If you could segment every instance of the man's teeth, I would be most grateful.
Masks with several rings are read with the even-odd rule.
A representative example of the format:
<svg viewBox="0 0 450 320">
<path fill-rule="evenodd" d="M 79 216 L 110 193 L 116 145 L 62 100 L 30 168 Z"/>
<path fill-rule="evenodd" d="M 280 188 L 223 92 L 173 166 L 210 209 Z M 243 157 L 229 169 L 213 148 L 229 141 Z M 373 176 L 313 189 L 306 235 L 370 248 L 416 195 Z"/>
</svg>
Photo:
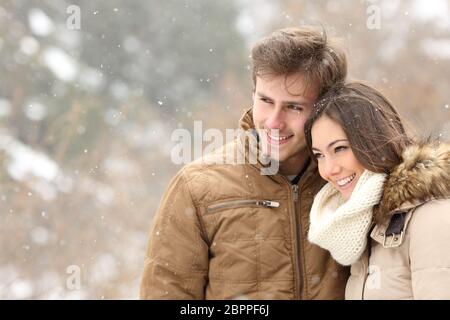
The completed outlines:
<svg viewBox="0 0 450 320">
<path fill-rule="evenodd" d="M 353 180 L 356 176 L 356 174 L 352 174 L 352 175 L 348 177 L 337 181 L 337 183 L 339 186 L 343 186 L 347 184 Z"/>
<path fill-rule="evenodd" d="M 291 135 L 292 136 L 276 137 L 269 134 L 267 135 L 271 138 L 270 139 L 274 140 L 279 141 L 287 140 L 289 138 L 293 136 Z"/>
</svg>

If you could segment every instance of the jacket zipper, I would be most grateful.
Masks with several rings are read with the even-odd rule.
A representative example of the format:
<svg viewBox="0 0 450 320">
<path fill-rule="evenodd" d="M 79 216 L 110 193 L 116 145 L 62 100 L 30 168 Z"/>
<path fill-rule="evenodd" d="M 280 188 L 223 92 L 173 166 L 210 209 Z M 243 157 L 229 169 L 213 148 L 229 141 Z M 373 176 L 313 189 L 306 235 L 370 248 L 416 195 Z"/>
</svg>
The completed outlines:
<svg viewBox="0 0 450 320">
<path fill-rule="evenodd" d="M 268 208 L 275 208 L 279 207 L 280 203 L 275 201 L 267 200 L 231 200 L 233 201 L 228 201 L 208 206 L 207 209 L 207 213 L 211 213 L 219 210 L 236 207 L 245 206 L 260 206 Z"/>
<path fill-rule="evenodd" d="M 300 224 L 297 217 L 296 210 L 296 204 L 300 198 L 298 193 L 299 189 L 298 185 L 292 185 L 293 203 L 293 211 L 294 221 L 293 228 L 295 235 L 296 242 L 294 244 L 295 246 L 294 250 L 295 254 L 295 277 L 294 279 L 296 283 L 297 299 L 301 299 L 301 278 L 300 261 L 301 257 L 300 239 L 299 235 L 300 231 L 298 227 Z"/>
<path fill-rule="evenodd" d="M 295 184 L 293 186 L 291 183 L 285 176 L 282 176 L 286 182 L 288 188 L 292 190 L 292 198 L 294 222 L 293 229 L 294 236 L 296 240 L 294 251 L 295 259 L 294 263 L 295 269 L 295 273 L 294 280 L 295 288 L 297 295 L 294 294 L 294 299 L 299 299 L 301 296 L 301 278 L 300 273 L 301 275 L 300 264 L 300 241 L 298 231 L 297 221 L 296 208 L 296 204 L 299 200 L 299 186 Z M 278 208 L 279 203 L 276 202 Z"/>
<path fill-rule="evenodd" d="M 366 249 L 364 253 L 364 259 L 362 259 L 363 268 L 363 272 L 365 268 L 365 270 L 363 279 L 363 283 L 361 295 L 361 300 L 364 300 L 365 289 L 370 270 L 369 269 L 370 264 L 371 248 L 371 243 L 370 236 L 367 242 L 367 246 Z M 372 231 L 374 227 L 375 222 L 372 222 L 372 226 L 370 228 L 371 232 L 369 232 L 369 236 Z"/>
<path fill-rule="evenodd" d="M 361 296 L 361 300 L 365 300 L 364 299 L 365 288 L 369 273 L 369 263 L 370 255 L 368 255 L 367 261 L 367 265 L 366 267 L 366 262 L 364 258 L 362 261 L 363 267 L 363 272 L 364 270 L 365 269 L 363 282 Z M 369 243 L 368 245 L 370 245 Z"/>
</svg>

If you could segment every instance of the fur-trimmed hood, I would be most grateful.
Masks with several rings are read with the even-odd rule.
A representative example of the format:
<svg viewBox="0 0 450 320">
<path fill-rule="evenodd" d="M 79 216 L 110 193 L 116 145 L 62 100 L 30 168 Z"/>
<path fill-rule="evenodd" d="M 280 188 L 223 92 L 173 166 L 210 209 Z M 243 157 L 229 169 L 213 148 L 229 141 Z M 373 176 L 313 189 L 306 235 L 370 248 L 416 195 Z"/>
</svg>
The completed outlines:
<svg viewBox="0 0 450 320">
<path fill-rule="evenodd" d="M 385 182 L 384 190 L 377 214 L 377 220 L 380 221 L 392 215 L 396 210 L 415 206 L 432 199 L 450 198 L 450 145 L 445 143 L 436 144 L 426 143 L 409 145 L 405 150 L 402 155 L 403 160 L 401 164 L 395 167 Z"/>
</svg>

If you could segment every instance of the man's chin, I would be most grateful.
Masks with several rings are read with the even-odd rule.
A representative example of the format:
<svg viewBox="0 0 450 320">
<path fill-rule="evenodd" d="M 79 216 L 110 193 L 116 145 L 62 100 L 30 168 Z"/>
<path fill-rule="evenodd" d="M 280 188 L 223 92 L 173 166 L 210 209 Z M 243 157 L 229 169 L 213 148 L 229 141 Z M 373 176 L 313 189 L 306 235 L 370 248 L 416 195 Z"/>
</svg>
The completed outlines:
<svg viewBox="0 0 450 320">
<path fill-rule="evenodd" d="M 309 152 L 305 148 L 301 150 L 282 150 L 285 151 L 289 151 L 287 152 L 280 152 L 278 156 L 276 157 L 271 157 L 276 159 L 280 164 L 294 162 L 294 163 L 303 158 L 305 153 Z"/>
<path fill-rule="evenodd" d="M 307 153 L 306 146 L 300 150 L 293 150 L 292 145 L 288 145 L 294 141 L 290 141 L 288 144 L 279 146 L 280 145 L 274 145 L 267 143 L 267 139 L 262 139 L 261 143 L 263 143 L 261 147 L 263 151 L 264 158 L 269 158 L 273 161 L 277 161 L 277 162 L 281 163 L 297 156 L 306 151 Z"/>
<path fill-rule="evenodd" d="M 286 160 L 287 158 L 288 157 L 278 154 L 276 154 L 276 155 L 269 152 L 264 151 L 263 154 L 265 158 L 270 159 L 270 161 L 275 161 L 281 163 L 281 162 Z"/>
</svg>

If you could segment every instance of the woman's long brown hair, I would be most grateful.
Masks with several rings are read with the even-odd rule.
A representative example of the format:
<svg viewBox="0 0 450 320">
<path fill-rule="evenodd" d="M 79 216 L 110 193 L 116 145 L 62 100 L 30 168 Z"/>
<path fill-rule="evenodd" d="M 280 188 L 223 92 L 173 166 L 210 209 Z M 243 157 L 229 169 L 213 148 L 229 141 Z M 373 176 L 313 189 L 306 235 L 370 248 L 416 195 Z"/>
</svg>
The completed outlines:
<svg viewBox="0 0 450 320">
<path fill-rule="evenodd" d="M 307 147 L 312 155 L 312 144 L 311 129 L 315 122 L 321 117 L 325 115 L 340 124 L 347 136 L 354 155 L 365 168 L 373 172 L 382 173 L 388 173 L 402 161 L 402 152 L 411 141 L 406 132 L 398 113 L 392 105 L 379 91 L 362 83 L 354 82 L 337 86 L 328 91 L 316 104 L 312 113 L 305 125 L 305 132 Z"/>
</svg>

